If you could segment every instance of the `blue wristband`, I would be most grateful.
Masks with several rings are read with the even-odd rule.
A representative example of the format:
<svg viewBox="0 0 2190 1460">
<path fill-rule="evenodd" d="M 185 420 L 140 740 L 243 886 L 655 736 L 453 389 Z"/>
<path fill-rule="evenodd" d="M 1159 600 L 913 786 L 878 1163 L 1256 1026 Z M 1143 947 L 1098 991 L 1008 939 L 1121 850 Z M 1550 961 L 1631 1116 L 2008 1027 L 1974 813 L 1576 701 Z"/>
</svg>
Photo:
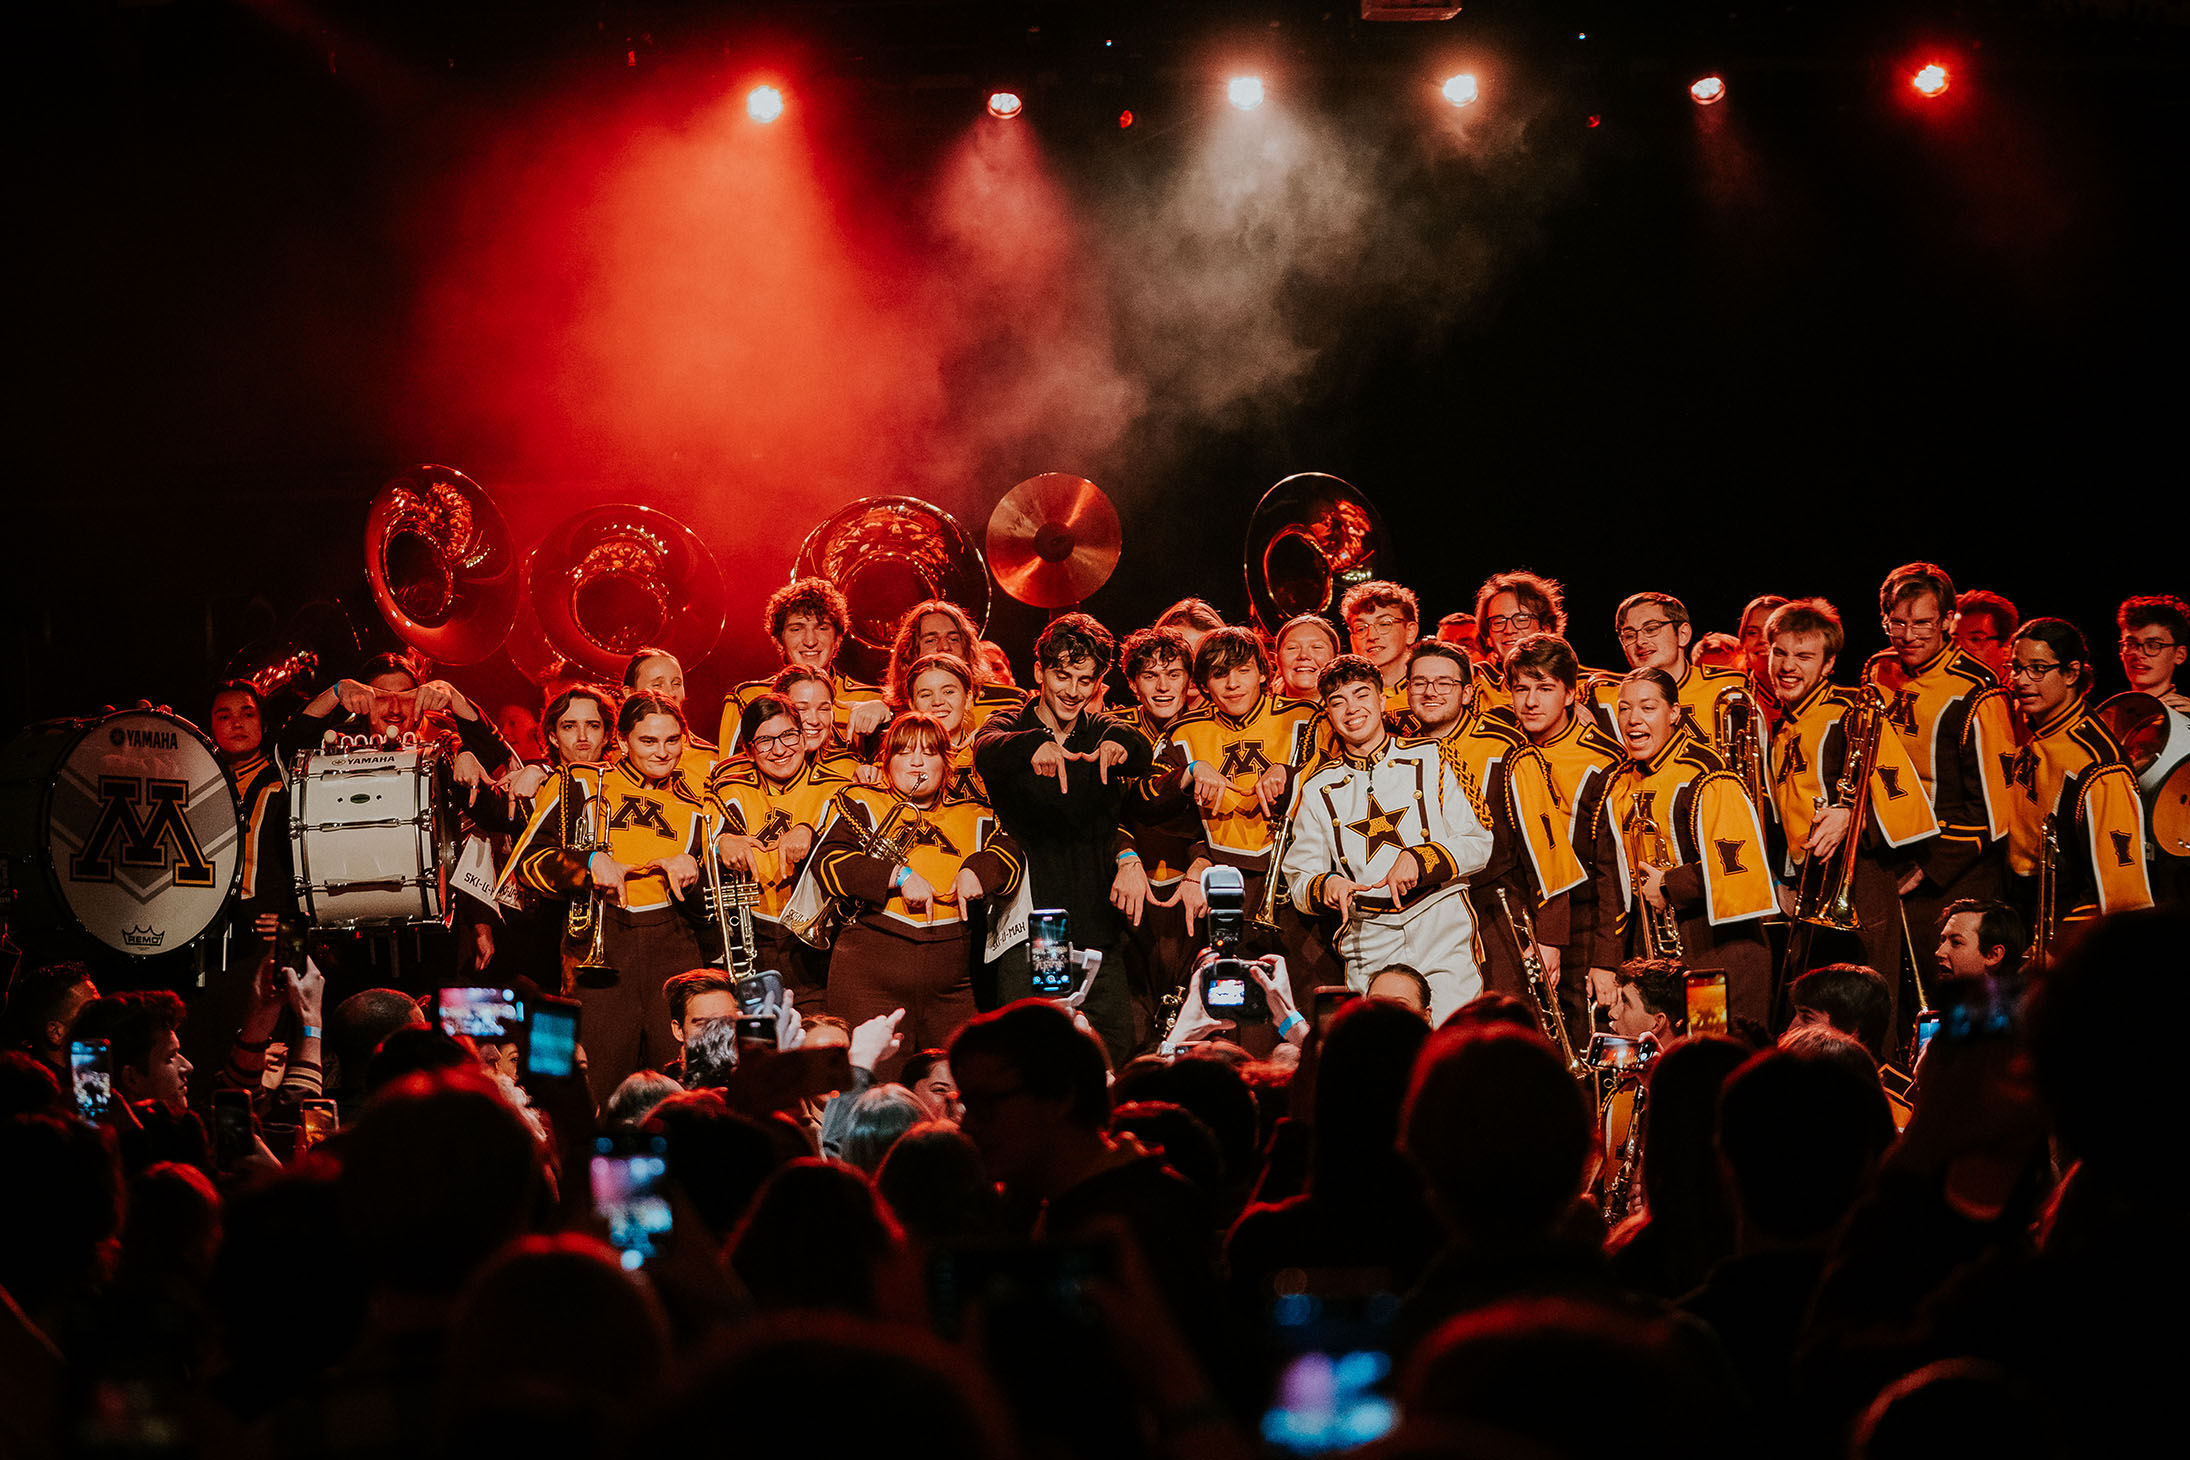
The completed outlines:
<svg viewBox="0 0 2190 1460">
<path fill-rule="evenodd" d="M 300 1025 L 300 1039 L 317 1039 L 322 1038 L 322 1029 L 318 1026 L 307 1025 Z"/>
<path fill-rule="evenodd" d="M 903 884 L 911 874 L 910 864 L 902 864 L 896 868 L 891 877 L 889 886 L 893 892 L 901 888 Z"/>
<path fill-rule="evenodd" d="M 1128 860 L 1140 861 L 1140 856 L 1137 850 L 1128 849 L 1117 854 L 1115 861 L 1120 864 Z"/>
<path fill-rule="evenodd" d="M 1309 1021 L 1295 1009 L 1288 1016 L 1278 1027 L 1278 1033 L 1281 1038 L 1288 1037 L 1295 1025 L 1305 1025 Z"/>
</svg>

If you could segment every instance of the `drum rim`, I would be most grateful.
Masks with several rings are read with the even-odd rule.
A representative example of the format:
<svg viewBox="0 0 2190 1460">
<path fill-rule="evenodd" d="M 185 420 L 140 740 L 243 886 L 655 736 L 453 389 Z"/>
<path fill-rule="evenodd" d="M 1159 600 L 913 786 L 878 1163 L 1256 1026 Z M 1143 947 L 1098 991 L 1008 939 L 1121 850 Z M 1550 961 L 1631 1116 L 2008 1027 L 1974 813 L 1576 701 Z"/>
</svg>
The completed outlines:
<svg viewBox="0 0 2190 1460">
<path fill-rule="evenodd" d="M 443 744 L 428 740 L 394 747 L 394 753 L 415 752 L 418 758 L 409 768 L 393 764 L 373 769 L 432 781 L 420 791 L 417 814 L 409 819 L 417 842 L 421 872 L 402 879 L 405 886 L 416 884 L 420 911 L 416 917 L 322 918 L 314 893 L 334 884 L 311 881 L 306 833 L 313 828 L 305 822 L 304 813 L 311 761 L 322 758 L 340 762 L 348 753 L 301 747 L 293 757 L 288 830 L 292 848 L 291 892 L 300 914 L 314 927 L 334 931 L 369 931 L 454 924 L 454 908 L 448 885 L 452 856 L 431 847 L 432 829 L 438 829 L 443 809 L 441 794 L 453 788 L 454 757 Z"/>
<path fill-rule="evenodd" d="M 77 932 L 101 947 L 144 962 L 192 949 L 219 931 L 239 892 L 244 860 L 241 843 L 248 832 L 241 800 L 216 744 L 198 726 L 170 710 L 134 707 L 85 718 L 58 717 L 41 724 L 73 726 L 54 762 L 55 774 L 93 729 L 126 716 L 150 716 L 168 720 L 184 729 L 206 749 L 223 773 L 235 819 L 238 851 L 230 882 L 212 919 L 188 940 L 149 953 L 116 946 L 87 927 L 69 899 L 59 877 L 48 830 L 56 777 L 48 775 L 40 789 L 36 825 L 40 843 L 38 851 L 53 899 Z"/>
</svg>

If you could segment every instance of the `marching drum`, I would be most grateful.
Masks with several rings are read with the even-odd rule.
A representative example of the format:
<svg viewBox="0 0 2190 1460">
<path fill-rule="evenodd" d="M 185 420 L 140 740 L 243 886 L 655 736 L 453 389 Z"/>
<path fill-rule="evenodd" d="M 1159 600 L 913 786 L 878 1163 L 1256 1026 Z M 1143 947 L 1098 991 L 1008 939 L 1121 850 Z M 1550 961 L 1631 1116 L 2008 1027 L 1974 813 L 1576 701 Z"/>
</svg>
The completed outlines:
<svg viewBox="0 0 2190 1460">
<path fill-rule="evenodd" d="M 320 927 L 361 928 L 444 922 L 451 909 L 448 883 L 462 844 L 449 758 L 440 746 L 429 743 L 392 748 L 371 747 L 299 754 L 291 777 L 290 826 L 297 904 Z"/>
<path fill-rule="evenodd" d="M 236 890 L 242 867 L 243 812 L 211 742 L 191 724 L 169 713 L 145 708 L 112 713 L 98 719 L 49 721 L 26 728 L 0 752 L 0 851 L 9 857 L 25 924 L 75 922 L 86 934 L 123 953 L 146 958 L 184 948 L 218 925 Z"/>
<path fill-rule="evenodd" d="M 2190 856 L 2190 717 L 2148 694 L 2132 691 L 2114 696 L 2099 707 L 2096 714 L 2120 746 L 2125 759 L 2137 777 L 2147 816 L 2148 851 L 2178 858 Z"/>
</svg>

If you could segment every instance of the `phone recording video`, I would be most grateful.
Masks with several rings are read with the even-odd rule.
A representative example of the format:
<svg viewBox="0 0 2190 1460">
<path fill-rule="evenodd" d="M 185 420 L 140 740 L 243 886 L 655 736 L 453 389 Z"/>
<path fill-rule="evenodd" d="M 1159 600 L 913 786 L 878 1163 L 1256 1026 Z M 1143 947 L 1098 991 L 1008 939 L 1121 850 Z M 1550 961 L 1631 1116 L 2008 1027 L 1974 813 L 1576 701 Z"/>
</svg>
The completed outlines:
<svg viewBox="0 0 2190 1460">
<path fill-rule="evenodd" d="M 72 1041 L 70 1053 L 73 1094 L 78 1113 L 84 1120 L 96 1122 L 105 1117 L 111 1108 L 113 1098 L 109 1058 L 109 1041 L 102 1039 Z"/>
<path fill-rule="evenodd" d="M 1654 1041 L 1648 1044 L 1640 1040 L 1610 1033 L 1596 1033 L 1592 1038 L 1587 1058 L 1588 1065 L 1607 1072 L 1636 1069 L 1650 1062 L 1657 1052 Z"/>
<path fill-rule="evenodd" d="M 635 1270 L 666 1252 L 673 1225 L 670 1202 L 664 1187 L 667 1175 L 667 1140 L 658 1136 L 623 1135 L 598 1137 L 589 1175 L 595 1212 L 607 1226 L 609 1240 L 625 1270 Z"/>
<path fill-rule="evenodd" d="M 1393 1369 L 1388 1336 L 1400 1303 L 1382 1274 L 1324 1269 L 1302 1290 L 1279 1293 L 1271 1304 L 1269 1334 L 1276 1347 L 1274 1392 L 1261 1418 L 1261 1434 L 1269 1449 L 1287 1455 L 1325 1455 L 1359 1448 L 1386 1436 L 1398 1422 L 1398 1409 L 1389 1392 Z"/>
<path fill-rule="evenodd" d="M 567 1078 L 575 1074 L 581 1011 L 582 1006 L 577 1000 L 543 997 L 531 1008 L 526 1049 L 526 1068 L 529 1073 L 550 1078 Z"/>
<path fill-rule="evenodd" d="M 299 1102 L 300 1123 L 306 1147 L 316 1146 L 336 1133 L 339 1128 L 339 1108 L 336 1101 L 329 1099 L 308 1099 Z"/>
<path fill-rule="evenodd" d="M 496 1039 L 515 1036 L 524 1023 L 525 1009 L 514 990 L 507 988 L 441 988 L 437 995 L 438 1019 L 444 1031 L 453 1036 Z"/>
<path fill-rule="evenodd" d="M 1919 1011 L 1916 1017 L 1916 1029 L 1915 1044 L 1911 1059 L 1912 1063 L 1920 1061 L 1926 1049 L 1939 1032 L 1944 1018 L 1940 1010 L 1927 1007 Z"/>
<path fill-rule="evenodd" d="M 254 1141 L 251 1095 L 249 1091 L 237 1089 L 218 1089 L 213 1092 L 213 1142 L 216 1167 L 223 1172 L 233 1171 L 251 1151 Z"/>
<path fill-rule="evenodd" d="M 1072 960 L 1069 939 L 1069 917 L 1066 910 L 1053 908 L 1032 910 L 1029 921 L 1029 962 L 1032 993 L 1035 997 L 1053 999 L 1070 998 L 1079 979 Z"/>
<path fill-rule="evenodd" d="M 1686 1005 L 1686 1031 L 1689 1035 L 1722 1034 L 1728 1030 L 1727 976 L 1724 970 L 1707 970 L 1688 973 L 1685 983 Z"/>
<path fill-rule="evenodd" d="M 1266 993 L 1255 976 L 1255 966 L 1246 960 L 1219 957 L 1206 961 L 1199 973 L 1203 1008 L 1213 1015 L 1240 1023 L 1266 1022 L 1270 1018 Z"/>
<path fill-rule="evenodd" d="M 276 936 L 276 966 L 302 974 L 305 969 L 308 956 L 307 935 L 311 924 L 305 917 L 284 915 L 278 920 Z"/>
<path fill-rule="evenodd" d="M 778 1022 L 773 1015 L 741 1015 L 736 1019 L 735 1038 L 736 1047 L 740 1057 L 759 1051 L 774 1053 L 779 1049 Z"/>
</svg>

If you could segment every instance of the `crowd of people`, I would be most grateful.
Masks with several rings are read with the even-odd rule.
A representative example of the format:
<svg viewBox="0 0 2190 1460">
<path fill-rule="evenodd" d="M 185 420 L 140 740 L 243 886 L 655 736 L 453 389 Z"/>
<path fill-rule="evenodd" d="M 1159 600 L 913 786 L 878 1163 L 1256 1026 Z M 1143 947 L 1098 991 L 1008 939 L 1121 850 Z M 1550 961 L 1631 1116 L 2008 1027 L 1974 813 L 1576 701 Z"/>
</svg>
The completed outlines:
<svg viewBox="0 0 2190 1460">
<path fill-rule="evenodd" d="M 1915 562 L 1887 576 L 1879 604 L 1890 647 L 1838 686 L 1842 616 L 1821 599 L 1758 599 L 1734 635 L 1700 635 L 1677 598 L 1640 592 L 1617 611 L 1620 674 L 1578 662 L 1556 582 L 1504 572 L 1425 638 L 1413 592 L 1379 580 L 1265 635 L 1190 599 L 1120 642 L 1086 614 L 1060 615 L 1036 643 L 1030 693 L 954 604 L 908 611 L 880 687 L 843 675 L 844 601 L 826 581 L 792 583 L 767 608 L 784 669 L 728 696 L 712 743 L 695 732 L 674 656 L 634 654 L 621 686 L 554 684 L 527 757 L 457 688 L 391 656 L 327 687 L 276 726 L 252 684 L 222 686 L 209 719 L 247 819 L 234 958 L 194 992 L 102 991 L 82 963 L 28 961 L 8 982 L 0 1134 L 17 1191 L 0 1238 L 5 1449 L 381 1454 L 475 1442 L 609 1455 L 760 1443 L 961 1454 L 1594 1453 L 1909 1455 L 1950 1442 L 2008 1455 L 2102 1451 L 2154 1431 L 2158 1353 L 2134 1315 L 2166 1301 L 2147 1256 L 2159 1200 L 2141 1167 L 2160 1066 L 2123 1048 L 2120 988 L 2182 956 L 2184 863 L 2138 758 L 2087 700 L 2095 666 L 2083 635 Z M 286 769 L 341 741 L 442 744 L 496 869 L 405 988 L 373 982 L 372 934 L 295 928 L 283 801 Z M 2123 605 L 2121 659 L 2133 689 L 2190 727 L 2172 676 L 2190 654 L 2183 604 L 2147 597 Z M 444 991 L 478 984 L 507 997 L 503 1023 L 452 1021 Z M 570 1012 L 572 1060 L 521 1009 Z"/>
</svg>

